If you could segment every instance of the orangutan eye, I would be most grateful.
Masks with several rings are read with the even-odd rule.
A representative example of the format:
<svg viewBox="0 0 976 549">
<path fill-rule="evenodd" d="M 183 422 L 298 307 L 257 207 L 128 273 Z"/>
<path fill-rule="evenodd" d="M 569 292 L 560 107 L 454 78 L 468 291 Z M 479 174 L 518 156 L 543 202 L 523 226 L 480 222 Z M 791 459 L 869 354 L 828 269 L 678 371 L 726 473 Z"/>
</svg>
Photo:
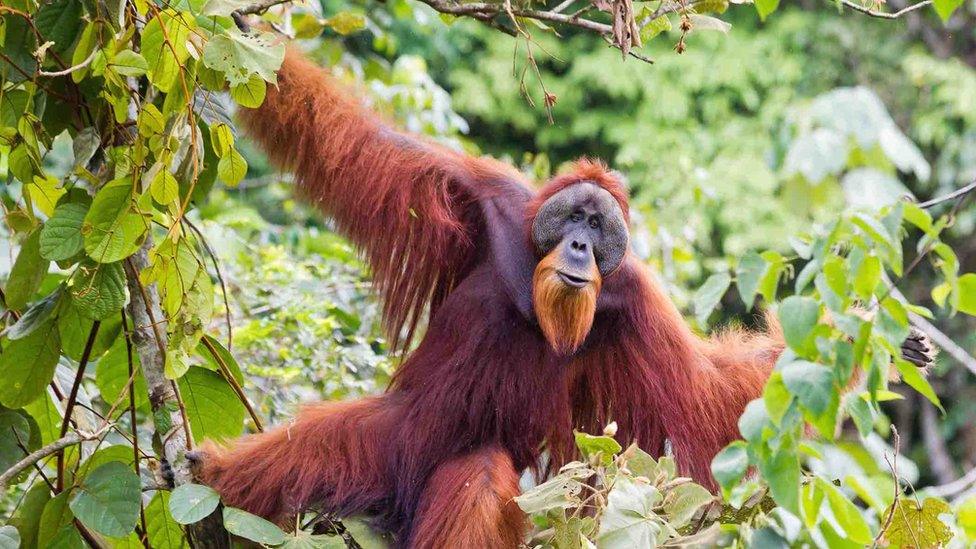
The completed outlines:
<svg viewBox="0 0 976 549">
<path fill-rule="evenodd" d="M 574 222 L 578 222 L 582 221 L 584 216 L 582 212 L 576 211 L 578 212 L 574 212 L 570 217 L 570 220 Z"/>
<path fill-rule="evenodd" d="M 598 216 L 592 216 L 589 220 L 589 226 L 594 229 L 599 229 L 600 227 L 600 220 Z"/>
</svg>

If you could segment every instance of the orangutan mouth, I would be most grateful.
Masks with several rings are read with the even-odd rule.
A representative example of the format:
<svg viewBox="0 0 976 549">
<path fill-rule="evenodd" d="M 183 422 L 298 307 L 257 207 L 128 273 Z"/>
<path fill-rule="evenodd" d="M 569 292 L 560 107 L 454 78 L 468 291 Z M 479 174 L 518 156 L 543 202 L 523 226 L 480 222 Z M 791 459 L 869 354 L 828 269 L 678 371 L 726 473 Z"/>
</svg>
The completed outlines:
<svg viewBox="0 0 976 549">
<path fill-rule="evenodd" d="M 558 270 L 557 274 L 562 281 L 568 286 L 576 288 L 582 288 L 589 284 L 591 280 L 574 275 Z"/>
</svg>

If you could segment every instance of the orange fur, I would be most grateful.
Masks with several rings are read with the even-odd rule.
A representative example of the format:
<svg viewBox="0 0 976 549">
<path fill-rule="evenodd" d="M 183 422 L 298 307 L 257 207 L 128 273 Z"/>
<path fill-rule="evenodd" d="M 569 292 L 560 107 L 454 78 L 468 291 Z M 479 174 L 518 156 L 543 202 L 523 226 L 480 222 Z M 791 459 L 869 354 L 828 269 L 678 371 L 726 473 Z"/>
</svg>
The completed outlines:
<svg viewBox="0 0 976 549">
<path fill-rule="evenodd" d="M 557 274 L 559 263 L 559 252 L 556 248 L 540 261 L 534 272 L 533 281 L 533 300 L 539 326 L 549 342 L 558 353 L 567 354 L 575 352 L 584 341 L 592 326 L 602 279 L 594 261 L 591 265 L 591 282 L 583 288 L 576 288 L 566 285 Z"/>
<path fill-rule="evenodd" d="M 477 452 L 456 458 L 442 465 L 430 479 L 421 500 L 418 513 L 421 518 L 416 528 L 411 546 L 418 549 L 437 549 L 449 547 L 489 549 L 515 548 L 521 540 L 526 518 L 513 499 L 519 494 L 518 475 L 509 456 L 500 448 L 487 448 Z"/>
</svg>

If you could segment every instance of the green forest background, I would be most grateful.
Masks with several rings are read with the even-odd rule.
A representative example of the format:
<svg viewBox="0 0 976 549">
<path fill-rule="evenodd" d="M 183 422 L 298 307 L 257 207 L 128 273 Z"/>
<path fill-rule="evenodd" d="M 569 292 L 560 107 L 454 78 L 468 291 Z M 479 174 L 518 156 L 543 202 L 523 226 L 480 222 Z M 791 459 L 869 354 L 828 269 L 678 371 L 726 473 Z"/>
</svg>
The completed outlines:
<svg viewBox="0 0 976 549">
<path fill-rule="evenodd" d="M 931 206 L 938 230 L 919 208 L 901 210 L 906 196 L 921 202 L 950 193 L 976 180 L 976 10 L 966 3 L 945 23 L 929 8 L 894 21 L 866 16 L 829 2 L 801 1 L 782 6 L 763 22 L 754 6 L 717 1 L 697 7 L 732 26 L 699 19 L 689 34 L 680 30 L 678 15 L 648 33 L 640 53 L 654 63 L 626 57 L 592 33 L 525 20 L 531 43 L 466 19 L 443 15 L 418 2 L 323 0 L 264 17 L 297 39 L 310 56 L 362 92 L 371 106 L 404 127 L 464 150 L 508 160 L 539 184 L 579 156 L 599 157 L 624 174 L 632 192 L 632 248 L 654 269 L 691 325 L 702 334 L 729 325 L 758 326 L 765 308 L 794 294 L 817 295 L 816 310 L 845 310 L 857 298 L 887 298 L 878 281 L 862 292 L 858 264 L 866 254 L 898 278 L 897 289 L 912 303 L 932 311 L 931 324 L 951 341 L 928 376 L 934 395 L 922 383 L 895 385 L 848 404 L 853 421 L 838 428 L 836 441 L 790 441 L 788 446 L 833 509 L 829 527 L 801 514 L 772 489 L 782 514 L 765 508 L 727 522 L 742 528 L 732 543 L 835 546 L 827 534 L 797 534 L 799 515 L 811 532 L 857 529 L 862 540 L 880 534 L 894 483 L 886 458 L 896 460 L 898 484 L 907 496 L 922 488 L 952 505 L 952 528 L 931 541 L 961 547 L 976 540 L 976 278 L 976 249 L 976 208 L 967 195 Z M 382 391 L 399 361 L 388 350 L 369 273 L 350 244 L 331 230 L 329 221 L 296 198 L 290 175 L 275 169 L 245 135 L 237 135 L 219 157 L 240 151 L 248 166 L 243 180 L 216 166 L 216 136 L 235 107 L 223 96 L 216 114 L 195 112 L 207 134 L 207 184 L 198 190 L 177 176 L 179 197 L 192 193 L 194 209 L 176 220 L 194 267 L 193 287 L 164 298 L 193 304 L 189 318 L 166 309 L 170 327 L 193 324 L 194 333 L 183 342 L 171 331 L 167 375 L 186 387 L 213 388 L 213 398 L 185 410 L 195 437 L 232 438 L 257 426 L 233 389 L 237 379 L 264 425 L 285 423 L 302 402 L 356 397 Z M 45 125 L 37 160 L 23 178 L 13 153 L 32 133 L 20 123 L 25 106 L 0 95 L 1 147 L 5 224 L 0 227 L 0 277 L 8 294 L 22 251 L 49 220 L 55 205 L 26 200 L 36 189 L 107 188 L 77 165 L 82 132 L 57 126 L 53 98 L 31 120 Z M 87 371 L 75 374 L 89 332 L 61 310 L 38 324 L 59 324 L 54 383 L 78 388 L 77 400 L 89 425 L 124 394 L 130 364 L 119 321 L 106 316 Z M 25 547 L 81 543 L 65 505 L 32 474 L 23 473 L 0 496 L 0 517 L 10 517 Z M 124 429 L 101 436 L 98 451 L 72 455 L 78 488 L 90 469 L 131 459 L 133 438 L 158 455 L 148 425 L 161 429 L 141 375 L 133 375 L 132 418 L 117 416 Z M 184 546 L 180 525 L 196 523 L 170 504 L 167 490 L 146 489 L 133 497 L 143 522 L 113 536 L 81 518 L 110 545 Z M 7 390 L 0 398 L 0 428 L 13 432 L 30 422 L 31 449 L 56 439 L 62 418 L 44 382 L 40 399 L 22 403 Z M 4 322 L 14 327 L 20 310 L 43 310 L 45 298 L 67 300 L 72 261 L 90 264 L 80 247 L 41 274 L 19 308 L 5 305 Z M 130 117 L 164 166 L 156 135 L 177 127 L 179 92 L 160 84 L 150 63 L 144 97 L 162 110 L 157 130 L 145 112 Z M 154 187 L 139 203 L 154 213 L 157 249 L 163 250 L 174 198 Z M 738 507 L 761 489 L 756 481 L 735 488 L 746 465 L 723 486 L 723 502 Z M 9 439 L 0 439 L 1 472 L 27 451 Z M 88 82 L 96 77 L 78 74 L 82 94 L 112 103 Z M 13 55 L 14 16 L 3 17 L 7 52 Z M 800 478 L 777 479 L 762 469 L 764 481 L 798 490 Z M 28 84 L 4 71 L 3 94 Z M 202 66 L 195 86 L 225 89 L 223 76 L 206 83 Z M 250 539 L 283 546 L 303 538 L 259 537 Z M 42 511 L 58 514 L 47 527 L 29 517 Z M 148 457 L 134 466 L 145 484 L 150 476 Z M 4 354 L 18 345 L 10 327 L 4 334 Z M 926 311 L 895 305 L 907 330 L 907 314 Z M 821 237 L 843 217 L 844 234 Z M 213 37 L 234 31 L 225 15 Z M 181 2 L 174 9 L 194 13 L 201 2 Z M 785 407 L 804 398 L 790 386 Z M 148 69 L 136 67 L 122 76 L 143 77 Z M 33 16 L 39 3 L 19 0 Z M 923 232 L 902 229 L 902 216 Z M 106 154 L 115 171 L 125 162 Z M 37 468 L 53 475 L 52 459 Z M 841 277 L 828 277 L 847 258 Z M 135 247 L 114 259 L 117 269 Z M 843 493 L 823 478 L 843 481 Z M 838 395 L 828 376 L 825 394 Z M 777 405 L 767 387 L 766 407 Z M 235 7 L 248 2 L 211 0 Z M 777 444 L 763 438 L 754 448 Z M 172 257 L 185 259 L 173 243 Z"/>
</svg>

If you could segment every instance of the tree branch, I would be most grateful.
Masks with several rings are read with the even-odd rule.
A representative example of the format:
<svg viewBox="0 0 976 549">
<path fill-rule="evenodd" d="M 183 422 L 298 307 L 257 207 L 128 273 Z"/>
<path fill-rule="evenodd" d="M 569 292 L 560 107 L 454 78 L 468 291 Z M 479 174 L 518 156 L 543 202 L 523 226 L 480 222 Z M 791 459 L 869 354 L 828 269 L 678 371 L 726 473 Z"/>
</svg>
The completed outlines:
<svg viewBox="0 0 976 549">
<path fill-rule="evenodd" d="M 175 383 L 166 378 L 164 371 L 166 340 L 156 321 L 164 318 L 156 285 L 143 286 L 138 277 L 139 273 L 149 265 L 148 253 L 152 246 L 152 238 L 147 237 L 141 248 L 124 262 L 128 287 L 131 298 L 127 308 L 127 315 L 132 322 L 131 337 L 132 343 L 140 358 L 141 367 L 147 386 L 151 408 L 154 416 L 165 414 L 169 420 L 169 431 L 155 433 L 162 450 L 162 456 L 172 467 L 175 485 L 192 483 L 193 477 L 189 463 L 185 456 L 191 436 Z M 193 548 L 230 548 L 229 538 L 218 512 L 186 528 Z"/>
<path fill-rule="evenodd" d="M 945 195 L 940 196 L 924 202 L 919 203 L 918 206 L 922 208 L 929 208 L 938 204 L 966 195 L 976 189 L 976 179 L 974 181 L 965 186 Z"/>
<path fill-rule="evenodd" d="M 0 476 L 0 491 L 5 489 L 8 481 L 16 476 L 21 472 L 43 459 L 64 449 L 80 442 L 96 439 L 106 432 L 111 426 L 111 424 L 105 423 L 96 431 L 89 433 L 84 433 L 77 431 L 72 432 L 49 444 L 33 452 L 26 456 L 11 467 Z"/>
<path fill-rule="evenodd" d="M 872 17 L 884 19 L 897 19 L 916 10 L 923 8 L 932 4 L 934 0 L 924 0 L 915 4 L 910 5 L 902 9 L 895 12 L 881 12 L 868 8 L 850 0 L 840 0 L 841 4 L 853 10 Z"/>
</svg>

